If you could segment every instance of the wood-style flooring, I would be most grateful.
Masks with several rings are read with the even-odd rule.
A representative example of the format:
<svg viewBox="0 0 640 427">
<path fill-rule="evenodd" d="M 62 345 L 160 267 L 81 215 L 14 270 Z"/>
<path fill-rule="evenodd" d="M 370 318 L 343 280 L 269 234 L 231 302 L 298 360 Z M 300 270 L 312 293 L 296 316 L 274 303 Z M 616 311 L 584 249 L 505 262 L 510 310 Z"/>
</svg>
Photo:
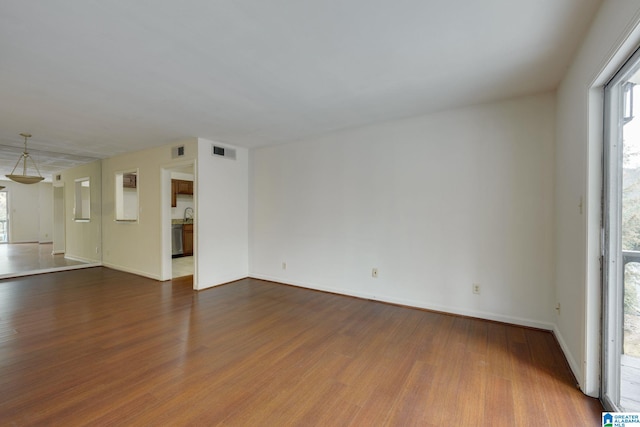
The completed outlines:
<svg viewBox="0 0 640 427">
<path fill-rule="evenodd" d="M 0 281 L 0 419 L 3 425 L 130 425 L 347 426 L 600 426 L 601 404 L 578 390 L 557 343 L 549 332 L 395 306 L 250 279 L 198 292 L 192 290 L 191 277 L 162 282 L 100 267 Z"/>
</svg>

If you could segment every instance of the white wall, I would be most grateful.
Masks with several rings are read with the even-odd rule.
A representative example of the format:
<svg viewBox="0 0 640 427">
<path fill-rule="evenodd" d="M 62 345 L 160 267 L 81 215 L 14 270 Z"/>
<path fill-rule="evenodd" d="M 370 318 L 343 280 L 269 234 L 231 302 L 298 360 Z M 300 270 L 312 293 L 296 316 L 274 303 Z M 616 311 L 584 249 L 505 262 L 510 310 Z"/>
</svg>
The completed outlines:
<svg viewBox="0 0 640 427">
<path fill-rule="evenodd" d="M 52 202 L 52 188 L 51 183 L 23 184 L 2 180 L 1 185 L 6 187 L 8 195 L 10 238 L 10 243 L 17 243 L 38 242 L 43 243 L 52 241 L 53 224 L 52 215 L 53 211 Z"/>
<path fill-rule="evenodd" d="M 122 210 L 120 218 L 125 219 L 134 219 L 137 217 L 139 209 L 138 202 L 138 194 L 135 188 L 121 188 L 122 206 Z"/>
<path fill-rule="evenodd" d="M 551 329 L 553 312 L 553 167 L 555 98 L 551 93 L 467 108 L 340 132 L 307 141 L 259 149 L 253 152 L 251 206 L 251 276 L 334 292 Z M 472 294 L 472 283 L 481 284 L 481 295 Z M 370 276 L 374 267 L 380 271 L 377 280 Z"/>
<path fill-rule="evenodd" d="M 243 278 L 248 276 L 248 197 L 249 154 L 246 149 L 236 147 L 236 160 L 211 155 L 212 140 L 199 139 L 195 186 L 196 198 L 196 235 L 195 250 L 197 258 L 196 269 L 197 289 L 202 289 Z"/>
<path fill-rule="evenodd" d="M 63 182 L 56 182 L 56 184 L 53 188 L 53 230 L 52 234 L 53 242 L 53 254 L 63 254 L 65 251 L 66 232 L 65 228 L 65 190 Z"/>
<path fill-rule="evenodd" d="M 39 184 L 34 184 L 30 185 L 11 182 L 5 185 L 8 193 L 9 205 L 10 243 L 38 242 L 39 238 L 39 212 L 38 208 L 39 196 Z"/>
<path fill-rule="evenodd" d="M 65 200 L 64 212 L 65 216 L 65 257 L 92 263 L 99 263 L 101 259 L 102 236 L 101 229 L 102 191 L 101 160 L 66 170 L 61 173 L 61 180 L 57 185 L 62 184 L 65 188 L 64 196 Z M 75 194 L 75 181 L 81 178 L 90 178 L 90 219 L 87 223 L 74 221 Z"/>
<path fill-rule="evenodd" d="M 39 194 L 38 204 L 39 224 L 39 243 L 50 243 L 53 239 L 53 190 L 52 183 L 48 182 L 42 182 L 38 184 Z"/>
<path fill-rule="evenodd" d="M 640 3 L 633 0 L 605 0 L 602 5 L 581 48 L 558 89 L 556 176 L 556 246 L 557 250 L 556 269 L 556 298 L 561 304 L 561 312 L 554 318 L 557 325 L 556 334 L 582 390 L 589 395 L 598 396 L 600 343 L 599 325 L 601 284 L 599 259 L 600 239 L 600 217 L 602 138 L 602 88 L 640 43 L 636 27 L 640 21 Z"/>
<path fill-rule="evenodd" d="M 194 197 L 190 195 L 177 195 L 176 202 L 176 207 L 172 207 L 171 212 L 172 219 L 183 219 L 184 215 L 185 209 L 189 207 L 194 209 L 195 205 L 194 201 Z"/>
</svg>

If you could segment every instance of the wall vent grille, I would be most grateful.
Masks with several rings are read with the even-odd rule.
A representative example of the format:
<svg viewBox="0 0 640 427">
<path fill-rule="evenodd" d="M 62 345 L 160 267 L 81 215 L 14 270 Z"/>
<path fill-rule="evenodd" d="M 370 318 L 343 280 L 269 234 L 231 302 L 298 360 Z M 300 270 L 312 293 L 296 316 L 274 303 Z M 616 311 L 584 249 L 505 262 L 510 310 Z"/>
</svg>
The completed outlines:
<svg viewBox="0 0 640 427">
<path fill-rule="evenodd" d="M 182 146 L 173 147 L 172 150 L 172 158 L 178 158 L 184 156 L 185 152 L 185 148 L 183 144 Z"/>
<path fill-rule="evenodd" d="M 234 160 L 236 159 L 236 150 L 234 149 L 229 148 L 220 146 L 212 145 L 212 156 L 217 156 L 226 158 Z"/>
</svg>

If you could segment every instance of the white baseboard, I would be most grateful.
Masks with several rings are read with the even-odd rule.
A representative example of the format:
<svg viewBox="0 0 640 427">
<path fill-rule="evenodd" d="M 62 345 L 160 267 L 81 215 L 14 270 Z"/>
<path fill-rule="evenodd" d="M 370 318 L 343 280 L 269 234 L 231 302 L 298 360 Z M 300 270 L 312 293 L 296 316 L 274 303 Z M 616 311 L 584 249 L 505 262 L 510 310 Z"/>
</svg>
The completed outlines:
<svg viewBox="0 0 640 427">
<path fill-rule="evenodd" d="M 584 392 L 585 388 L 584 379 L 582 372 L 581 365 L 577 363 L 577 362 L 571 353 L 564 339 L 557 326 L 554 324 L 553 333 L 557 340 L 573 374 L 580 387 Z"/>
<path fill-rule="evenodd" d="M 76 255 L 66 253 L 64 257 L 65 259 L 69 259 L 69 260 L 81 262 L 85 263 L 96 264 L 101 265 L 101 262 L 94 259 L 84 258 L 85 257 L 75 256 Z"/>
<path fill-rule="evenodd" d="M 137 275 L 155 280 L 162 281 L 160 276 L 156 274 L 151 273 L 122 266 L 108 263 L 102 263 L 103 266 L 111 269 L 125 272 Z"/>
<path fill-rule="evenodd" d="M 202 286 L 198 283 L 199 284 L 194 283 L 194 288 L 197 290 L 203 290 L 226 284 L 247 278 L 247 274 L 242 276 L 230 276 L 226 278 L 218 280 L 216 283 L 204 285 Z"/>
<path fill-rule="evenodd" d="M 400 298 L 386 297 L 381 297 L 376 295 L 364 293 L 346 291 L 342 289 L 318 286 L 300 282 L 284 281 L 280 278 L 273 277 L 259 274 L 253 274 L 249 277 L 310 289 L 355 297 L 423 309 L 476 318 L 529 327 L 546 330 L 553 331 L 555 326 L 554 324 L 535 320 L 486 312 L 469 310 L 435 304 L 419 303 L 413 300 L 408 300 Z"/>
</svg>

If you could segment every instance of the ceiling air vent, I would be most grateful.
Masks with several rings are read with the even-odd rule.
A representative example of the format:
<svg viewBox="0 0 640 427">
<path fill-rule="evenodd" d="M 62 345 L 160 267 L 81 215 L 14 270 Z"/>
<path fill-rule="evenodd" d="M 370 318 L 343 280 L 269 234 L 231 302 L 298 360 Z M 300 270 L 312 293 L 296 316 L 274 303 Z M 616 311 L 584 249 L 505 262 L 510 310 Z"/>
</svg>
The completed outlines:
<svg viewBox="0 0 640 427">
<path fill-rule="evenodd" d="M 55 174 L 55 181 L 61 181 L 61 174 L 57 174 L 56 176 Z"/>
<path fill-rule="evenodd" d="M 236 150 L 234 149 L 217 146 L 213 145 L 212 148 L 212 155 L 214 156 L 218 156 L 223 157 L 234 160 L 236 159 Z"/>
<path fill-rule="evenodd" d="M 172 147 L 172 158 L 178 158 L 184 156 L 185 152 L 185 148 L 183 144 L 182 146 Z"/>
</svg>

